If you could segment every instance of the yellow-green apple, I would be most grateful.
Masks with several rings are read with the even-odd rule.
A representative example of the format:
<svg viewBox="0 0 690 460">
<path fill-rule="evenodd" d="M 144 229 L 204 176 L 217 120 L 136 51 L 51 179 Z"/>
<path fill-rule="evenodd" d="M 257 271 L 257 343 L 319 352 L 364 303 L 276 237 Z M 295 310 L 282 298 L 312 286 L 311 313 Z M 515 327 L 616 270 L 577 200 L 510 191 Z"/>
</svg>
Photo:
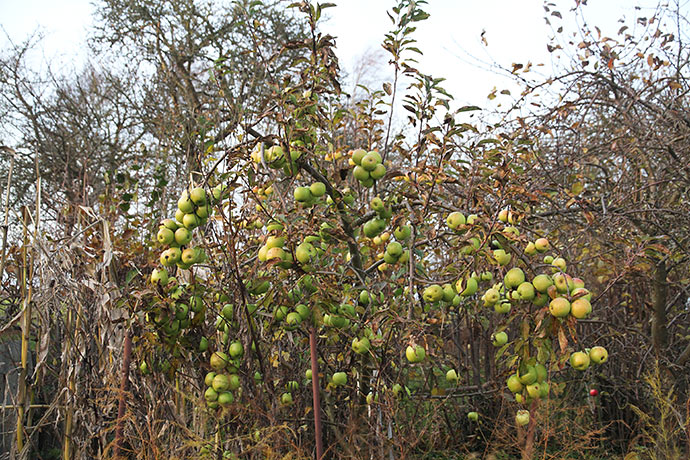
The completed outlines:
<svg viewBox="0 0 690 460">
<path fill-rule="evenodd" d="M 207 201 L 207 196 L 205 190 L 201 187 L 196 187 L 190 191 L 189 196 L 190 200 L 196 205 L 201 206 L 205 205 Z"/>
<path fill-rule="evenodd" d="M 512 374 L 507 380 L 507 386 L 509 390 L 513 393 L 517 393 L 522 391 L 524 386 L 523 385 L 520 381 L 520 380 L 517 374 Z"/>
<path fill-rule="evenodd" d="M 591 361 L 597 364 L 605 363 L 608 359 L 608 352 L 604 347 L 600 346 L 595 346 L 590 350 L 589 355 Z"/>
<path fill-rule="evenodd" d="M 545 274 L 540 274 L 535 277 L 532 281 L 533 285 L 538 292 L 543 293 L 547 292 L 549 286 L 553 285 L 553 280 L 549 275 Z"/>
<path fill-rule="evenodd" d="M 539 238 L 534 242 L 535 248 L 538 252 L 542 253 L 549 249 L 550 246 L 548 240 L 545 238 Z"/>
<path fill-rule="evenodd" d="M 504 249 L 497 249 L 492 252 L 494 253 L 493 254 L 494 258 L 499 265 L 503 266 L 507 265 L 510 261 L 512 257 L 512 255 L 511 254 L 507 254 Z"/>
<path fill-rule="evenodd" d="M 525 275 L 521 268 L 516 267 L 509 270 L 506 274 L 504 278 L 504 284 L 508 289 L 512 289 L 517 287 L 525 281 Z"/>
<path fill-rule="evenodd" d="M 524 426 L 530 423 L 530 414 L 529 410 L 523 410 L 525 409 L 521 410 L 518 410 L 515 419 L 516 424 L 520 426 Z"/>
<path fill-rule="evenodd" d="M 571 307 L 570 302 L 566 299 L 562 297 L 555 297 L 549 304 L 549 309 L 552 315 L 556 317 L 561 318 L 566 317 L 570 313 Z"/>
<path fill-rule="evenodd" d="M 466 223 L 465 216 L 460 212 L 456 211 L 449 214 L 446 220 L 447 224 L 451 229 L 455 230 Z"/>
<path fill-rule="evenodd" d="M 502 346 L 506 344 L 508 340 L 508 336 L 506 332 L 504 331 L 500 331 L 502 332 L 497 332 L 492 335 L 492 342 L 494 346 L 498 347 Z"/>
<path fill-rule="evenodd" d="M 347 374 L 344 372 L 337 372 L 333 374 L 332 379 L 333 384 L 337 386 L 341 386 L 346 384 L 347 382 Z"/>
<path fill-rule="evenodd" d="M 167 270 L 163 269 L 153 269 L 150 279 L 153 284 L 158 284 L 164 286 L 168 284 L 169 278 Z"/>
<path fill-rule="evenodd" d="M 423 292 L 423 299 L 427 302 L 433 303 L 440 301 L 443 297 L 443 288 L 436 284 L 427 287 Z"/>
<path fill-rule="evenodd" d="M 311 195 L 318 198 L 322 196 L 326 193 L 326 187 L 324 183 L 322 182 L 315 182 L 310 185 L 309 189 L 311 193 Z"/>
<path fill-rule="evenodd" d="M 588 354 L 582 351 L 578 351 L 571 354 L 570 358 L 570 362 L 571 366 L 577 370 L 582 371 L 586 370 L 589 366 L 590 362 L 590 358 Z"/>
<path fill-rule="evenodd" d="M 518 286 L 516 291 L 518 295 L 521 300 L 533 300 L 535 297 L 535 289 L 531 282 L 525 281 Z"/>
<path fill-rule="evenodd" d="M 571 304 L 571 315 L 578 319 L 583 319 L 587 317 L 592 311 L 592 307 L 589 301 L 583 297 L 575 299 Z"/>
</svg>

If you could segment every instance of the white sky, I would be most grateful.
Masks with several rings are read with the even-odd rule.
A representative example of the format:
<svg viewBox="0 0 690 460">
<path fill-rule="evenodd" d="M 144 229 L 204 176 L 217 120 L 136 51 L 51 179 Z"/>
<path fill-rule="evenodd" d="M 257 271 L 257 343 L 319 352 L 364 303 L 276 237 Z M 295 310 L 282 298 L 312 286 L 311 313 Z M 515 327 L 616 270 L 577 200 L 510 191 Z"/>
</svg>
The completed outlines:
<svg viewBox="0 0 690 460">
<path fill-rule="evenodd" d="M 421 59 L 420 69 L 436 77 L 446 77 L 445 88 L 456 97 L 456 106 L 469 104 L 487 106 L 487 95 L 495 85 L 500 90 L 509 85 L 509 81 L 479 68 L 476 58 L 486 62 L 494 61 L 508 68 L 514 62 L 544 63 L 548 72 L 551 57 L 545 47 L 552 30 L 545 24 L 543 3 L 539 0 L 430 0 L 423 9 L 432 15 L 429 19 L 419 24 L 415 37 L 418 41 L 418 46 L 425 54 Z M 6 33 L 14 42 L 22 42 L 32 31 L 41 30 L 45 36 L 42 61 L 69 67 L 78 67 L 85 54 L 85 42 L 93 8 L 88 0 L 0 0 L 0 23 L 4 32 L 0 31 L 0 49 L 8 45 Z M 337 37 L 337 50 L 343 69 L 350 71 L 358 58 L 369 49 L 379 49 L 385 33 L 393 27 L 385 12 L 398 2 L 386 0 L 334 0 L 339 6 L 324 11 L 331 18 L 322 25 L 322 30 Z M 658 0 L 590 0 L 585 10 L 586 17 L 601 28 L 604 35 L 614 36 L 621 25 L 616 21 L 623 16 L 629 19 L 650 14 Z M 565 19 L 573 17 L 567 10 L 575 5 L 575 0 L 554 0 Z M 489 47 L 481 45 L 480 36 L 484 30 Z M 690 7 L 690 0 L 680 0 L 685 13 Z M 634 11 L 634 5 L 642 5 L 642 11 Z M 563 22 L 572 27 L 573 22 Z"/>
</svg>

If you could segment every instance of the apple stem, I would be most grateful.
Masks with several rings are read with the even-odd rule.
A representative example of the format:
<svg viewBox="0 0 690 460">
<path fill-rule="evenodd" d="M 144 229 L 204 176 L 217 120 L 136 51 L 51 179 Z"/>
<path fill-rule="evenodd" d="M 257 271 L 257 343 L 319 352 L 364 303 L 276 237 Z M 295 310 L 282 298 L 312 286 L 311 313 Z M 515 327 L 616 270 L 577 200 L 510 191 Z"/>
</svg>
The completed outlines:
<svg viewBox="0 0 690 460">
<path fill-rule="evenodd" d="M 311 361 L 312 381 L 313 403 L 315 437 L 316 451 L 316 460 L 322 460 L 323 456 L 323 448 L 322 429 L 321 418 L 320 395 L 320 391 L 317 354 L 316 329 L 312 327 L 310 330 L 310 349 Z"/>
</svg>

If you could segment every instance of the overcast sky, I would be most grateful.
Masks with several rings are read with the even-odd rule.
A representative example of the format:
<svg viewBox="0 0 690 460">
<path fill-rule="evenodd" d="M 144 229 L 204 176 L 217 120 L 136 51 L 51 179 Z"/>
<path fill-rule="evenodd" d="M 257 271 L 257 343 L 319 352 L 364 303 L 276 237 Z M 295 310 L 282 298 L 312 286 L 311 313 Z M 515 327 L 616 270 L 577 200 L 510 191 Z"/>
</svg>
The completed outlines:
<svg viewBox="0 0 690 460">
<path fill-rule="evenodd" d="M 424 53 L 420 67 L 425 73 L 448 79 L 445 88 L 456 97 L 455 106 L 470 104 L 484 106 L 489 104 L 486 97 L 495 85 L 499 90 L 510 85 L 508 80 L 500 78 L 486 69 L 483 63 L 495 62 L 508 68 L 513 62 L 543 64 L 545 73 L 550 70 L 552 56 L 546 51 L 546 44 L 553 31 L 545 22 L 545 13 L 542 0 L 429 0 L 429 4 L 423 7 L 431 15 L 429 19 L 419 24 L 415 37 Z M 85 57 L 84 45 L 91 21 L 92 7 L 88 0 L 0 0 L 0 23 L 4 31 L 0 36 L 0 46 L 7 46 L 7 35 L 15 42 L 23 41 L 31 32 L 38 30 L 45 35 L 42 60 L 69 67 L 76 67 Z M 338 7 L 326 10 L 330 19 L 322 25 L 323 31 L 337 37 L 337 48 L 343 70 L 350 71 L 361 55 L 370 50 L 379 50 L 384 34 L 393 27 L 385 12 L 398 2 L 384 0 L 334 0 Z M 658 0 L 590 0 L 584 11 L 587 19 L 601 28 L 604 35 L 616 37 L 620 18 L 632 19 L 652 14 Z M 574 30 L 576 26 L 569 11 L 575 4 L 575 0 L 554 0 L 563 16 L 566 29 Z M 687 12 L 690 7 L 690 0 L 680 0 L 682 8 Z M 482 31 L 488 45 L 481 43 Z M 640 10 L 634 10 L 635 5 L 641 6 Z"/>
</svg>

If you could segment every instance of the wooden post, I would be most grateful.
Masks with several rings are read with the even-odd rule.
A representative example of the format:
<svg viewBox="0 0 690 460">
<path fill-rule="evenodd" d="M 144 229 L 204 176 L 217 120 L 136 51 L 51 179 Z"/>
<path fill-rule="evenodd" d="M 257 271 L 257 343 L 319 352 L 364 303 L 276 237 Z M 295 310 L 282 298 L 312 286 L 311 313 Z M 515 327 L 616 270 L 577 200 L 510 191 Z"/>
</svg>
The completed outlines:
<svg viewBox="0 0 690 460">
<path fill-rule="evenodd" d="M 319 375 L 317 355 L 316 330 L 312 327 L 310 331 L 310 347 L 311 361 L 312 381 L 313 403 L 314 422 L 316 450 L 316 460 L 322 460 L 323 456 L 323 444 L 321 418 L 320 395 Z"/>
</svg>

